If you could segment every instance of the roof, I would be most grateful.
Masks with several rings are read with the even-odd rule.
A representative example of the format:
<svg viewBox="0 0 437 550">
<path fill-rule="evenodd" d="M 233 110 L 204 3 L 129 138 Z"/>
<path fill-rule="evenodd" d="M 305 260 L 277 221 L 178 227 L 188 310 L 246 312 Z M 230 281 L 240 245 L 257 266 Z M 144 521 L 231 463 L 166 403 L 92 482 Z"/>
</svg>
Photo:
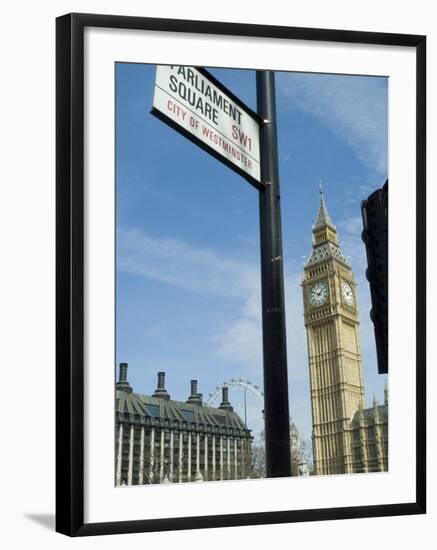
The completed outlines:
<svg viewBox="0 0 437 550">
<path fill-rule="evenodd" d="M 332 259 L 336 259 L 344 264 L 349 267 L 349 263 L 348 262 L 342 253 L 339 247 L 333 243 L 328 241 L 323 243 L 319 245 L 314 246 L 309 257 L 306 261 L 304 265 L 307 267 L 312 266 L 321 262 Z"/>
<path fill-rule="evenodd" d="M 245 431 L 247 436 L 250 436 L 250 432 L 238 415 L 238 414 L 232 411 L 207 406 L 191 404 L 189 403 L 163 399 L 139 394 L 116 390 L 116 413 L 124 416 L 129 415 L 132 420 L 142 421 L 145 423 L 164 422 L 176 423 L 180 426 L 185 424 L 187 429 L 195 430 L 201 427 L 220 428 Z"/>
<path fill-rule="evenodd" d="M 359 425 L 360 421 L 361 412 L 362 412 L 364 419 L 365 424 L 373 423 L 373 421 L 375 414 L 375 407 L 371 407 L 363 410 L 362 411 L 358 410 L 353 416 L 351 420 L 351 424 L 355 427 Z M 388 409 L 387 405 L 377 405 L 376 407 L 380 420 L 380 421 L 387 422 L 388 418 Z"/>
<path fill-rule="evenodd" d="M 313 227 L 313 231 L 329 226 L 335 230 L 335 226 L 330 216 L 325 203 L 324 198 L 322 185 L 320 183 L 320 202 L 318 214 L 315 223 Z"/>
<path fill-rule="evenodd" d="M 316 221 L 312 228 L 314 234 L 318 231 L 329 227 L 332 231 L 334 236 L 330 237 L 328 232 L 326 237 L 321 243 L 319 238 L 318 240 L 313 238 L 313 247 L 310 255 L 303 265 L 307 267 L 313 266 L 324 261 L 334 259 L 339 261 L 349 268 L 350 266 L 348 262 L 342 253 L 338 244 L 337 245 L 336 228 L 327 209 L 324 198 L 322 185 L 320 182 L 320 203 Z"/>
</svg>

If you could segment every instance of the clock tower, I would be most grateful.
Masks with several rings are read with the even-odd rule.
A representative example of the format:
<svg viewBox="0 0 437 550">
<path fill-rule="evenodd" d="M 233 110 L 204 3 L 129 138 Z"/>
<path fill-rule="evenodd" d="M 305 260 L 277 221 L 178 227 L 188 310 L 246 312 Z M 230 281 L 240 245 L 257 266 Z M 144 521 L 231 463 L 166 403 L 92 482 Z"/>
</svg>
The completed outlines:
<svg viewBox="0 0 437 550">
<path fill-rule="evenodd" d="M 322 187 L 320 187 L 320 204 L 316 222 L 312 229 L 312 251 L 304 266 L 303 281 L 304 318 L 306 327 L 310 377 L 313 430 L 313 449 L 315 475 L 350 473 L 354 472 L 350 423 L 353 416 L 357 411 L 364 409 L 364 391 L 361 362 L 359 334 L 359 317 L 356 300 L 356 288 L 355 279 L 350 264 L 343 255 L 339 246 L 336 228 L 330 217 L 325 204 Z"/>
</svg>

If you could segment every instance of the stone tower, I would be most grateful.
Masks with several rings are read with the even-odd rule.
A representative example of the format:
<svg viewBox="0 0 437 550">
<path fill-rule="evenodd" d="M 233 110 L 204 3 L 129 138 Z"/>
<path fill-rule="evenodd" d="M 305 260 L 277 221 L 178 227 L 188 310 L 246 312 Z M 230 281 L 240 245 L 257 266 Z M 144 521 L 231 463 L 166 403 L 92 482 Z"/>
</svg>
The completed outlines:
<svg viewBox="0 0 437 550">
<path fill-rule="evenodd" d="M 359 337 L 359 316 L 356 302 L 355 279 L 350 265 L 340 250 L 336 228 L 330 217 L 325 204 L 322 187 L 320 187 L 320 204 L 316 222 L 312 229 L 312 251 L 304 266 L 303 283 L 304 316 L 307 336 L 311 392 L 313 431 L 313 449 L 315 475 L 350 473 L 354 472 L 350 425 L 351 419 L 356 412 L 364 408 L 364 394 Z"/>
</svg>

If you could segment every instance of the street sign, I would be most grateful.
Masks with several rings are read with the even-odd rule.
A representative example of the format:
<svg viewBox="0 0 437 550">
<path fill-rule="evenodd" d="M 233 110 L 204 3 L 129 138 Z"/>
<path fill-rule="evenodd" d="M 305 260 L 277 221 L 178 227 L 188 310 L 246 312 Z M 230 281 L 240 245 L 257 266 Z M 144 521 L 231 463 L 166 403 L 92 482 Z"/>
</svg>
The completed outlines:
<svg viewBox="0 0 437 550">
<path fill-rule="evenodd" d="M 251 110 L 204 69 L 180 66 L 157 66 L 152 113 L 251 182 L 259 191 L 262 309 L 265 432 L 267 477 L 285 477 L 291 474 L 287 361 L 280 198 L 274 73 L 270 71 L 256 71 L 258 114 Z"/>
<path fill-rule="evenodd" d="M 260 152 L 260 127 L 263 119 L 245 105 L 211 75 L 206 70 L 190 67 L 170 66 L 157 66 L 152 113 L 241 175 L 247 179 L 258 188 L 264 187 L 261 183 Z"/>
</svg>

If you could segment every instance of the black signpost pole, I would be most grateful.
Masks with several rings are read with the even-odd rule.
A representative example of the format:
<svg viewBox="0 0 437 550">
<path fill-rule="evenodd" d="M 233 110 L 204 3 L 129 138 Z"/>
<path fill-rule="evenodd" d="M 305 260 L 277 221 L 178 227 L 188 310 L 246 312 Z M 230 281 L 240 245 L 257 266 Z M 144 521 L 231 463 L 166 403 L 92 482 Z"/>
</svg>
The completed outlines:
<svg viewBox="0 0 437 550">
<path fill-rule="evenodd" d="M 283 477 L 291 475 L 287 362 L 283 267 L 278 161 L 274 73 L 270 71 L 257 71 L 256 79 L 257 85 L 257 112 L 264 120 L 260 133 L 261 167 L 261 178 L 266 187 L 260 191 L 260 214 L 262 305 L 263 343 L 264 377 L 264 397 L 266 472 L 267 477 Z"/>
</svg>

